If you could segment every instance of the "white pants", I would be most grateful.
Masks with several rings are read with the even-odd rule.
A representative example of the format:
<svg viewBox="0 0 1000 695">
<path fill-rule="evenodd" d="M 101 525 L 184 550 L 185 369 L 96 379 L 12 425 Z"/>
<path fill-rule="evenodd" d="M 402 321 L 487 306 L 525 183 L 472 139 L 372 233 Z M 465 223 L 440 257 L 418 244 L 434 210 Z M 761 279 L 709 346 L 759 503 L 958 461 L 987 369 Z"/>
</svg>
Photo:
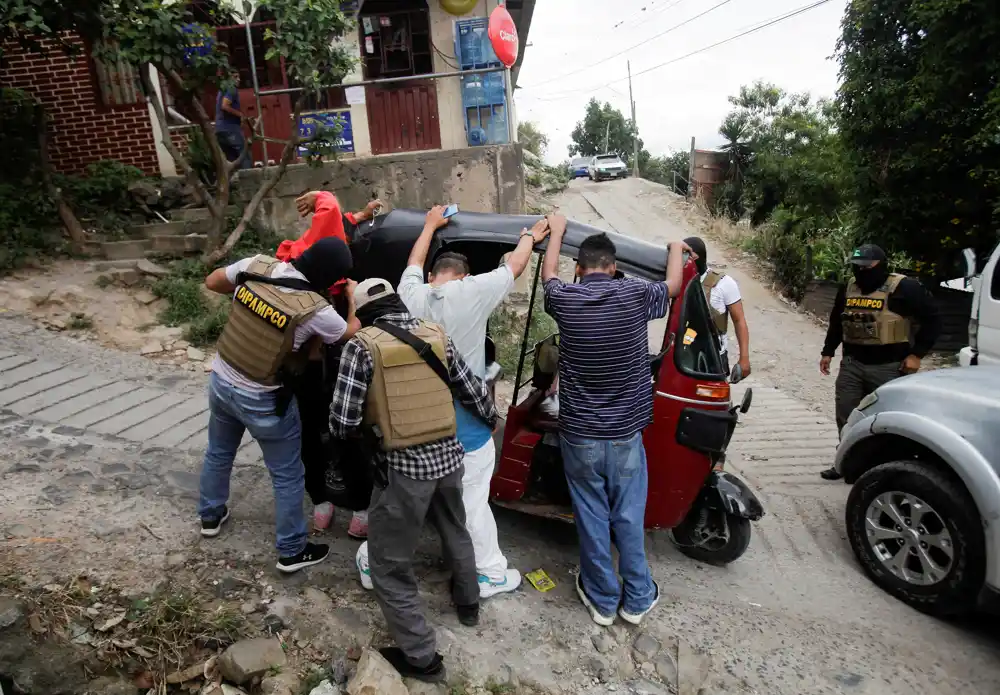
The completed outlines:
<svg viewBox="0 0 1000 695">
<path fill-rule="evenodd" d="M 464 461 L 465 469 L 462 482 L 463 486 L 463 500 L 466 513 L 466 526 L 473 543 L 478 573 L 498 582 L 504 581 L 508 562 L 499 547 L 497 526 L 489 504 L 489 496 L 490 484 L 495 465 L 495 444 L 491 437 L 487 444 L 479 449 L 465 454 Z"/>
<path fill-rule="evenodd" d="M 463 500 L 466 513 L 466 528 L 472 540 L 478 573 L 487 577 L 492 581 L 502 582 L 506 579 L 507 561 L 499 548 L 497 527 L 488 501 L 491 480 L 495 464 L 495 445 L 491 437 L 487 444 L 478 450 L 466 453 L 464 458 L 463 493 Z M 367 541 L 359 549 L 358 562 L 366 567 L 368 562 Z"/>
</svg>

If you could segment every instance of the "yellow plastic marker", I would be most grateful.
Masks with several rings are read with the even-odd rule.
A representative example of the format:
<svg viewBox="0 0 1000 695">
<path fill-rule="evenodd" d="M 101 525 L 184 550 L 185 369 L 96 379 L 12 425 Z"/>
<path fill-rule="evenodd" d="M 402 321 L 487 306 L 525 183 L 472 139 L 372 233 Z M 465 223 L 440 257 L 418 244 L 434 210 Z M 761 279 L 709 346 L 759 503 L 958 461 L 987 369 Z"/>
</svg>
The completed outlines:
<svg viewBox="0 0 1000 695">
<path fill-rule="evenodd" d="M 685 333 L 683 339 L 684 345 L 689 345 L 693 343 L 697 335 L 697 333 L 694 329 L 688 328 Z"/>
<path fill-rule="evenodd" d="M 527 573 L 525 576 L 527 579 L 535 589 L 541 592 L 548 592 L 556 586 L 553 580 L 551 580 L 544 570 L 540 569 Z"/>
</svg>

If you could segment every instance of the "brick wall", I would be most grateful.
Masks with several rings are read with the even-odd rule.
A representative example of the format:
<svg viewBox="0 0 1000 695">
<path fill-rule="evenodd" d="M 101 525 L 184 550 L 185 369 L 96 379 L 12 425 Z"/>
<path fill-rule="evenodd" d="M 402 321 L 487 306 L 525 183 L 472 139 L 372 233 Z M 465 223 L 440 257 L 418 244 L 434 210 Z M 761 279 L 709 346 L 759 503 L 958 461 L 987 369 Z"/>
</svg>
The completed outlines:
<svg viewBox="0 0 1000 695">
<path fill-rule="evenodd" d="M 110 107 L 103 105 L 89 55 L 79 38 L 70 37 L 80 50 L 71 57 L 53 43 L 49 42 L 47 56 L 24 50 L 14 43 L 3 46 L 7 65 L 0 69 L 0 86 L 23 89 L 31 93 L 45 106 L 50 120 L 51 158 L 56 169 L 69 173 L 80 172 L 90 163 L 104 159 L 114 159 L 137 167 L 151 175 L 159 175 L 159 170 L 148 109 L 145 103 Z"/>
</svg>

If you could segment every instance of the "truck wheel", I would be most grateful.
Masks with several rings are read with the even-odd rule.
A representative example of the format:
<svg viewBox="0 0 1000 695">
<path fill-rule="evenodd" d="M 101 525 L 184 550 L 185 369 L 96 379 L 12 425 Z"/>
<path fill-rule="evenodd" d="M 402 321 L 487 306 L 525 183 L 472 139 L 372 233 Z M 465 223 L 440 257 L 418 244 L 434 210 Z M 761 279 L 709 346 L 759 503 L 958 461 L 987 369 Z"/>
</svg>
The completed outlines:
<svg viewBox="0 0 1000 695">
<path fill-rule="evenodd" d="M 938 616 L 960 615 L 973 609 L 985 578 L 985 543 L 982 525 L 974 503 L 962 485 L 930 465 L 913 461 L 897 461 L 879 465 L 863 474 L 855 483 L 849 495 L 846 508 L 846 523 L 850 544 L 865 573 L 884 590 L 921 611 Z"/>
<path fill-rule="evenodd" d="M 751 534 L 751 523 L 748 519 L 723 512 L 704 509 L 700 510 L 693 509 L 680 525 L 671 530 L 674 542 L 682 553 L 693 559 L 709 564 L 721 566 L 729 564 L 743 555 L 749 545 Z"/>
</svg>

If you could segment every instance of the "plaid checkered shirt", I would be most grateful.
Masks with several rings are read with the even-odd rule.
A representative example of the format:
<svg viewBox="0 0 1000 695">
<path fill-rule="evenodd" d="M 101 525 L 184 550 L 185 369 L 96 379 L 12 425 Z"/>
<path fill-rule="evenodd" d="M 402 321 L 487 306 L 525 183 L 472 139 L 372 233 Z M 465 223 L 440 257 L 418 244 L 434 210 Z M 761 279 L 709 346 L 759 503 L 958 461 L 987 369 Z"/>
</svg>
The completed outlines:
<svg viewBox="0 0 1000 695">
<path fill-rule="evenodd" d="M 364 416 L 366 395 L 373 376 L 373 358 L 364 344 L 358 338 L 353 338 L 343 346 L 338 376 L 333 395 L 330 414 L 330 427 L 332 435 L 341 439 L 346 438 L 361 426 Z M 403 475 L 417 480 L 435 480 L 450 474 L 461 466 L 465 451 L 455 436 L 450 436 L 436 441 L 378 454 L 387 464 Z M 498 420 L 498 414 L 486 384 L 475 376 L 453 344 L 449 337 L 446 348 L 447 363 L 453 395 L 460 403 L 479 415 L 492 426 Z M 416 329 L 420 323 L 408 314 L 388 314 L 378 319 L 409 330 Z"/>
</svg>

